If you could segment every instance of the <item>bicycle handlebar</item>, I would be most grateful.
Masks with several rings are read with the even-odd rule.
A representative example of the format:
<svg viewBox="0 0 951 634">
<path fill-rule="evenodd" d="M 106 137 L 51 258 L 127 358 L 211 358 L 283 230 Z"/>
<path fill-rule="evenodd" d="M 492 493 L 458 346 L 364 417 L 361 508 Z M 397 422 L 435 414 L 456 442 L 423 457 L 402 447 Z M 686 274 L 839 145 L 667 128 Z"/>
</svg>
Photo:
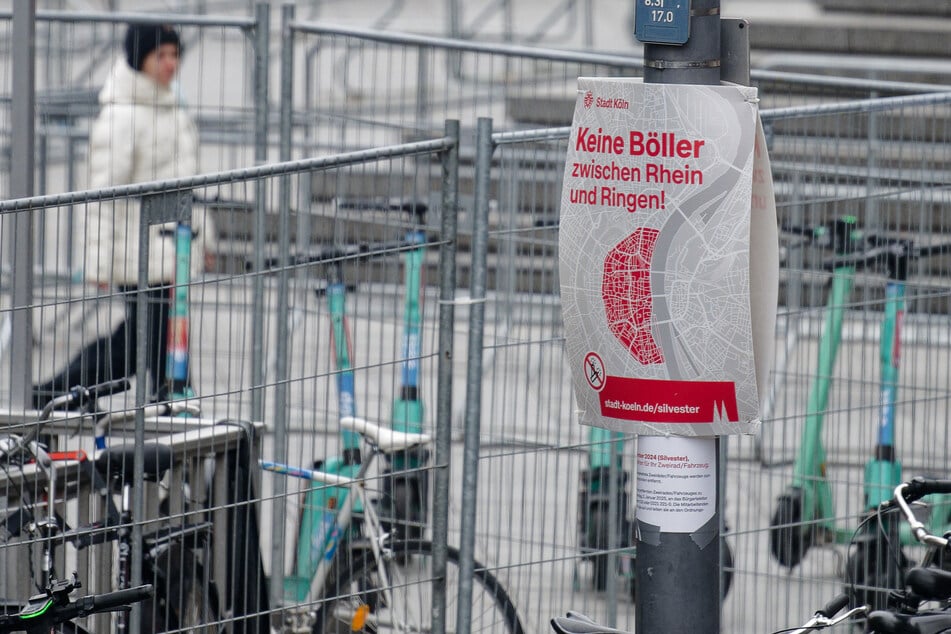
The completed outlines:
<svg viewBox="0 0 951 634">
<path fill-rule="evenodd" d="M 397 241 L 355 244 L 343 246 L 330 246 L 320 248 L 310 253 L 289 254 L 287 264 L 291 266 L 296 266 L 339 263 L 343 260 L 363 261 L 375 257 L 387 255 L 394 250 L 420 248 L 422 240 L 413 240 L 403 239 Z M 283 264 L 281 258 L 273 257 L 264 260 L 263 265 L 264 270 L 273 269 Z M 245 267 L 249 272 L 253 265 L 249 262 Z"/>
<path fill-rule="evenodd" d="M 131 388 L 131 381 L 127 378 L 114 379 L 87 387 L 81 386 L 74 386 L 66 393 L 56 397 L 49 401 L 42 410 L 39 418 L 41 421 L 48 420 L 54 410 L 67 405 L 77 405 L 84 410 L 93 405 L 99 397 L 105 396 L 126 391 Z"/>
<path fill-rule="evenodd" d="M 428 205 L 422 201 L 397 199 L 393 200 L 365 199 L 337 199 L 337 208 L 351 210 L 380 211 L 394 211 L 403 212 L 422 219 L 428 211 Z"/>
<path fill-rule="evenodd" d="M 911 508 L 910 504 L 929 494 L 951 493 L 951 480 L 944 480 L 918 477 L 900 484 L 894 489 L 893 502 L 886 502 L 881 505 L 882 511 L 895 505 L 900 508 L 910 526 L 913 536 L 922 544 L 935 546 L 943 549 L 948 547 L 950 540 L 929 533 L 924 525 L 915 515 Z"/>
<path fill-rule="evenodd" d="M 942 632 L 946 632 L 951 625 L 951 613 L 943 612 L 920 613 L 911 615 L 882 610 L 875 610 L 868 615 L 868 625 L 869 631 L 887 633 L 903 633 L 907 632 L 919 634 L 938 634 Z"/>
<path fill-rule="evenodd" d="M 789 630 L 781 630 L 787 634 L 802 634 L 830 627 L 851 619 L 869 614 L 869 606 L 864 605 L 856 607 L 839 614 L 848 604 L 850 599 L 848 595 L 843 594 L 834 598 L 814 614 L 808 621 L 798 628 Z"/>
<path fill-rule="evenodd" d="M 90 613 L 95 612 L 99 612 L 112 611 L 126 607 L 133 603 L 139 602 L 153 596 L 153 586 L 149 584 L 139 586 L 82 598 L 91 600 L 92 609 Z"/>
</svg>

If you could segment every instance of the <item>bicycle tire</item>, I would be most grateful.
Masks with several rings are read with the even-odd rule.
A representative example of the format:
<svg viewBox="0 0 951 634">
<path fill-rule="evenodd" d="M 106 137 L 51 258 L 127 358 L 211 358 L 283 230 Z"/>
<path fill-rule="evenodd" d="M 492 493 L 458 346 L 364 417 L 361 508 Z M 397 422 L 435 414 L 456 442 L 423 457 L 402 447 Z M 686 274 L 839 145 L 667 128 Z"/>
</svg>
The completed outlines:
<svg viewBox="0 0 951 634">
<path fill-rule="evenodd" d="M 179 544 L 173 544 L 151 562 L 155 595 L 152 601 L 145 602 L 142 612 L 142 633 L 153 634 L 169 631 L 184 630 L 201 634 L 216 634 L 222 630 L 217 589 L 215 583 L 209 578 L 204 567 L 192 550 Z"/>
<path fill-rule="evenodd" d="M 433 547 L 431 542 L 420 540 L 401 540 L 391 544 L 393 555 L 386 563 L 394 605 L 386 606 L 380 589 L 376 561 L 371 550 L 367 546 L 357 545 L 337 555 L 338 573 L 323 595 L 332 598 L 319 602 L 312 631 L 316 634 L 335 634 L 354 631 L 382 633 L 400 631 L 428 632 L 430 627 Z M 495 576 L 482 565 L 475 561 L 473 580 L 472 615 L 471 632 L 507 632 L 511 634 L 525 634 L 516 610 L 507 592 Z M 460 561 L 458 549 L 449 547 L 447 554 L 447 578 L 444 583 L 447 590 L 447 627 L 455 628 L 458 580 Z M 361 609 L 370 612 L 365 626 L 352 630 L 352 618 Z"/>
</svg>

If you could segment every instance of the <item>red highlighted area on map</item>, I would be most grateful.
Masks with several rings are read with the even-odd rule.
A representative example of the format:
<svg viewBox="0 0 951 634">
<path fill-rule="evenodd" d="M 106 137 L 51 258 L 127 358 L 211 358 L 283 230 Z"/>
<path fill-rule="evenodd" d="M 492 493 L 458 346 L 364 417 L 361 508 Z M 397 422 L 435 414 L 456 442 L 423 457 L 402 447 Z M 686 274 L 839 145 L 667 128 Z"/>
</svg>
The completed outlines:
<svg viewBox="0 0 951 634">
<path fill-rule="evenodd" d="M 653 423 L 710 423 L 739 422 L 735 383 L 722 381 L 679 381 L 608 376 L 599 394 L 601 416 L 624 420 Z"/>
<path fill-rule="evenodd" d="M 645 365 L 664 363 L 664 357 L 651 332 L 652 298 L 650 279 L 652 255 L 659 231 L 651 228 L 639 228 L 612 249 L 605 258 L 601 290 L 609 329 L 639 363 Z"/>
</svg>

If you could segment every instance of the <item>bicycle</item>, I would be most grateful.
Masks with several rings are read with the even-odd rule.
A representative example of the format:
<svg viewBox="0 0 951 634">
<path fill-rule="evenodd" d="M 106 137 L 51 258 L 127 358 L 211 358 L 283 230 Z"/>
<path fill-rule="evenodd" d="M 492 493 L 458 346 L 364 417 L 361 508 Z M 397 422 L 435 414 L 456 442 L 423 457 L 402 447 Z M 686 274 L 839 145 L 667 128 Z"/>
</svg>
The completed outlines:
<svg viewBox="0 0 951 634">
<path fill-rule="evenodd" d="M 822 429 L 848 299 L 858 270 L 869 266 L 884 269 L 887 279 L 881 329 L 880 354 L 881 367 L 878 436 L 873 457 L 865 464 L 864 509 L 868 514 L 889 497 L 890 492 L 901 479 L 901 464 L 895 448 L 895 409 L 898 381 L 898 357 L 905 293 L 911 261 L 951 250 L 951 244 L 916 245 L 909 241 L 888 236 L 865 235 L 858 230 L 856 218 L 849 216 L 813 229 L 787 229 L 805 236 L 806 240 L 832 248 L 835 255 L 824 264 L 832 273 L 831 286 L 828 294 L 824 327 L 819 346 L 818 369 L 811 387 L 800 445 L 794 465 L 792 482 L 779 497 L 770 524 L 770 551 L 781 565 L 791 568 L 798 564 L 812 545 L 847 544 L 856 546 L 846 561 L 847 576 L 857 581 L 854 600 L 877 607 L 883 604 L 887 588 L 900 587 L 908 561 L 900 551 L 890 554 L 884 542 L 896 543 L 902 538 L 897 524 L 885 526 L 888 530 L 863 534 L 856 540 L 853 529 L 836 527 L 830 482 L 826 479 L 826 458 L 822 440 Z M 946 524 L 948 517 L 946 508 L 944 514 L 934 513 L 937 525 Z"/>
<path fill-rule="evenodd" d="M 42 593 L 32 596 L 22 608 L 15 613 L 0 614 L 0 634 L 23 631 L 29 634 L 48 634 L 53 631 L 65 634 L 87 634 L 87 630 L 73 622 L 73 619 L 81 618 L 95 614 L 110 612 L 126 612 L 130 610 L 130 604 L 142 601 L 152 596 L 153 592 L 152 585 L 144 585 L 102 594 L 86 595 L 74 600 L 69 595 L 81 585 L 75 577 L 70 580 L 58 581 L 52 580 Z"/>
<path fill-rule="evenodd" d="M 96 412 L 97 398 L 129 389 L 129 380 L 121 379 L 86 388 L 78 386 L 50 401 L 40 413 L 38 424 L 27 436 L 6 435 L 0 441 L 0 453 L 6 470 L 32 460 L 46 474 L 45 511 L 24 489 L 20 507 L 4 519 L 9 536 L 28 535 L 38 539 L 41 546 L 42 575 L 38 587 L 43 588 L 55 579 L 55 546 L 68 543 L 79 551 L 91 546 L 115 542 L 117 546 L 117 588 L 127 590 L 132 574 L 132 483 L 135 469 L 134 448 L 130 445 L 107 447 L 98 435 L 120 416 L 127 416 L 129 412 L 99 413 L 97 424 L 98 457 L 90 461 L 83 451 L 50 454 L 36 439 L 42 426 L 49 421 L 54 410 L 62 408 L 74 409 L 80 415 Z M 209 573 L 212 522 L 206 521 L 176 526 L 169 524 L 142 536 L 142 569 L 153 584 L 155 599 L 143 605 L 140 621 L 141 631 L 151 633 L 187 628 L 220 631 L 217 588 Z M 64 458 L 76 461 L 79 476 L 89 480 L 94 495 L 100 495 L 104 503 L 105 517 L 97 522 L 72 528 L 55 511 L 54 504 L 58 497 L 57 461 Z M 141 466 L 145 482 L 160 482 L 173 465 L 172 448 L 157 441 L 147 441 L 143 447 L 144 462 Z M 146 405 L 147 416 L 185 411 L 184 405 L 175 410 L 171 403 Z M 128 614 L 120 613 L 117 618 L 117 628 L 124 632 L 128 627 Z M 120 507 L 116 506 L 112 494 L 120 494 Z"/>
<path fill-rule="evenodd" d="M 359 434 L 369 451 L 361 451 L 362 458 L 355 478 L 263 460 L 259 462 L 264 470 L 307 479 L 327 486 L 348 488 L 348 494 L 334 511 L 332 528 L 326 532 L 319 566 L 311 581 L 306 600 L 297 606 L 290 606 L 287 627 L 290 631 L 320 634 L 341 631 L 362 631 L 385 632 L 427 631 L 432 614 L 431 589 L 435 582 L 454 589 L 458 585 L 459 551 L 451 546 L 447 552 L 447 579 L 436 579 L 431 568 L 434 552 L 432 543 L 422 539 L 405 537 L 398 532 L 388 533 L 377 510 L 378 502 L 370 498 L 367 487 L 376 458 L 397 452 L 426 447 L 431 441 L 429 435 L 397 431 L 360 418 L 346 417 L 339 422 L 342 428 Z M 524 631 L 515 606 L 504 587 L 486 566 L 475 562 L 472 630 L 520 634 Z M 353 512 L 358 499 L 364 512 L 358 516 Z M 454 623 L 450 605 L 447 623 Z"/>
</svg>

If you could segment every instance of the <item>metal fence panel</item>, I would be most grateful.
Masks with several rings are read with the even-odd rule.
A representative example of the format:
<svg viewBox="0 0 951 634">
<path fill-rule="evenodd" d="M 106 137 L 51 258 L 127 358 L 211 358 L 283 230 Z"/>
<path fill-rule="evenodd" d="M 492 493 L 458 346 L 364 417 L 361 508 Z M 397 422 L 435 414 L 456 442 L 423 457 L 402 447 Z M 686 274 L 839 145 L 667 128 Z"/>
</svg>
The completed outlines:
<svg viewBox="0 0 951 634">
<path fill-rule="evenodd" d="M 427 410 L 418 430 L 436 436 L 435 412 L 449 404 L 437 387 L 440 346 L 440 319 L 454 294 L 433 281 L 417 287 L 420 314 L 414 317 L 419 350 L 407 359 L 407 253 L 416 253 L 424 276 L 448 270 L 438 255 L 454 236 L 443 236 L 442 209 L 455 213 L 453 198 L 432 198 L 411 187 L 355 193 L 347 186 L 369 169 L 387 171 L 395 182 L 419 175 L 424 181 L 448 179 L 455 167 L 439 160 L 457 143 L 449 137 L 407 145 L 160 182 L 10 201 L 0 204 L 4 214 L 71 207 L 81 220 L 104 200 L 174 195 L 191 203 L 193 215 L 214 213 L 219 230 L 249 247 L 258 208 L 270 216 L 262 226 L 276 226 L 285 250 L 270 249 L 259 270 L 236 258 L 227 274 L 210 272 L 189 280 L 191 395 L 177 402 L 201 410 L 158 416 L 142 386 L 142 333 L 135 345 L 140 362 L 126 371 L 137 379 L 132 390 L 99 402 L 102 410 L 129 410 L 111 424 L 109 447 L 138 439 L 134 446 L 149 456 L 147 438 L 171 449 L 175 462 L 158 490 L 143 470 L 125 471 L 123 483 L 136 482 L 131 498 L 138 502 L 131 527 L 135 548 L 141 534 L 150 553 L 150 530 L 210 518 L 215 535 L 201 561 L 217 584 L 220 602 L 218 616 L 233 630 L 263 631 L 284 618 L 283 583 L 265 577 L 293 570 L 298 526 L 306 481 L 259 473 L 258 456 L 310 468 L 315 461 L 343 453 L 338 419 L 344 414 L 338 381 L 343 370 L 333 352 L 352 343 L 350 369 L 356 388 L 347 407 L 370 419 L 389 422 L 404 387 L 407 363 L 420 373 L 415 393 L 425 400 Z M 108 338 L 138 294 L 132 289 L 91 287 L 78 283 L 40 297 L 31 309 L 40 325 L 36 382 L 59 369 L 83 346 L 98 337 Z M 0 547 L 5 566 L 2 580 L 8 600 L 22 600 L 41 576 L 39 553 L 44 540 L 18 524 L 26 508 L 39 517 L 49 478 L 32 476 L 23 484 L 23 466 L 13 462 L 5 465 L 4 511 L 17 535 Z M 57 463 L 64 518 L 72 528 L 101 518 L 105 512 L 88 462 L 79 454 L 71 462 Z M 101 548 L 60 548 L 58 574 L 77 568 L 88 593 L 111 588 L 111 543 Z M 282 206 L 283 188 L 314 177 L 327 179 L 337 194 L 309 207 L 318 224 L 305 239 L 292 221 L 301 208 Z M 103 453 L 93 434 L 95 417 L 59 415 L 47 431 L 59 449 L 84 450 L 89 458 Z M 264 384 L 251 383 L 252 323 L 263 320 Z M 6 412 L 7 432 L 32 433 L 37 412 Z M 154 570 L 173 574 L 197 561 L 183 548 L 176 549 L 179 562 L 161 560 Z M 250 423 L 251 394 L 261 391 L 266 419 Z M 133 580 L 157 583 L 148 559 L 131 570 Z M 382 467 L 368 475 L 367 490 L 380 490 Z M 3 368 L 3 386 L 21 365 L 10 358 Z M 265 293 L 260 303 L 252 298 L 253 281 L 263 278 Z M 327 304 L 346 291 L 346 314 Z M 164 223 L 171 218 L 161 206 L 155 220 Z M 415 580 L 429 595 L 430 577 Z M 287 310 L 277 311 L 281 294 L 287 298 Z M 262 190 L 267 196 L 260 207 L 253 202 Z M 424 469 L 422 480 L 441 480 Z M 4 308 L 2 318 L 8 324 L 13 311 Z M 169 258 L 169 253 L 151 253 L 151 258 Z M 167 283 L 154 292 L 169 293 Z"/>
<path fill-rule="evenodd" d="M 498 257 L 496 291 L 488 305 L 483 373 L 483 410 L 477 531 L 486 551 L 499 553 L 498 567 L 507 570 L 521 610 L 533 627 L 544 627 L 545 619 L 570 607 L 630 629 L 633 625 L 631 534 L 621 537 L 616 595 L 595 591 L 594 561 L 583 549 L 584 497 L 593 495 L 580 476 L 590 465 L 599 439 L 574 420 L 567 372 L 561 354 L 555 247 L 560 163 L 567 131 L 496 135 L 490 256 Z M 802 237 L 785 232 L 776 369 L 761 435 L 729 439 L 725 499 L 726 542 L 730 546 L 732 587 L 724 601 L 723 628 L 730 631 L 773 631 L 799 622 L 844 586 L 846 563 L 856 550 L 843 543 L 810 549 L 801 563 L 788 571 L 770 553 L 770 526 L 780 495 L 794 480 L 792 459 L 809 447 L 801 441 L 811 386 L 822 376 L 817 357 L 830 276 L 821 264 L 831 256 L 829 248 L 802 244 Z M 766 111 L 781 226 L 814 226 L 853 216 L 863 232 L 929 245 L 949 241 L 943 210 L 945 199 L 947 93 Z M 886 276 L 881 261 L 859 272 L 845 308 L 843 342 L 830 379 L 831 395 L 820 422 L 824 469 L 835 502 L 831 520 L 845 541 L 865 514 L 866 464 L 873 461 L 880 422 L 880 362 Z M 921 472 L 947 476 L 948 328 L 947 255 L 939 254 L 910 265 L 903 323 L 896 408 L 896 449 L 908 477 Z M 632 477 L 633 438 L 624 439 L 623 468 Z M 633 519 L 633 501 L 626 508 L 627 519 Z M 906 546 L 910 558 L 920 551 Z M 510 486 L 525 479 L 531 486 Z"/>
</svg>

